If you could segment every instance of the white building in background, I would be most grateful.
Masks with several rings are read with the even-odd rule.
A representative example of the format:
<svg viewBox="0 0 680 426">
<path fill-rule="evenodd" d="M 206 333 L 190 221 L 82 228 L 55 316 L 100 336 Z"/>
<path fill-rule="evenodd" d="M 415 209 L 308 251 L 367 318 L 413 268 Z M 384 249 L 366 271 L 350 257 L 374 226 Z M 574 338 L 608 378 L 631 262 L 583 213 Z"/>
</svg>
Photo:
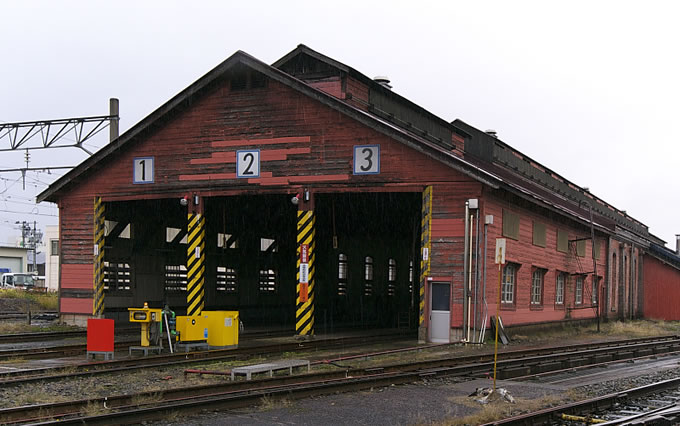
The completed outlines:
<svg viewBox="0 0 680 426">
<path fill-rule="evenodd" d="M 6 272 L 27 272 L 28 259 L 27 254 L 27 249 L 18 245 L 0 244 L 0 274 Z"/>
<path fill-rule="evenodd" d="M 45 234 L 43 240 L 45 246 L 45 285 L 49 291 L 57 291 L 59 287 L 59 254 L 60 250 L 59 233 L 59 227 L 56 225 L 48 225 L 45 230 Z"/>
</svg>

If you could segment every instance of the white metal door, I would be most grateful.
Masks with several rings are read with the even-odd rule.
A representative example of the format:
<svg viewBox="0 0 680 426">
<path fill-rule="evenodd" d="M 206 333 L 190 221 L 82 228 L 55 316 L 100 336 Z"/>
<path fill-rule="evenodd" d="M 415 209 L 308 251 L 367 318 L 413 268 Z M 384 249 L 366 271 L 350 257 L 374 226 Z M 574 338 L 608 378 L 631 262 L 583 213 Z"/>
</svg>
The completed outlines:
<svg viewBox="0 0 680 426">
<path fill-rule="evenodd" d="M 450 315 L 450 295 L 451 287 L 449 283 L 439 283 L 435 282 L 430 284 L 430 341 L 437 343 L 449 343 Z"/>
</svg>

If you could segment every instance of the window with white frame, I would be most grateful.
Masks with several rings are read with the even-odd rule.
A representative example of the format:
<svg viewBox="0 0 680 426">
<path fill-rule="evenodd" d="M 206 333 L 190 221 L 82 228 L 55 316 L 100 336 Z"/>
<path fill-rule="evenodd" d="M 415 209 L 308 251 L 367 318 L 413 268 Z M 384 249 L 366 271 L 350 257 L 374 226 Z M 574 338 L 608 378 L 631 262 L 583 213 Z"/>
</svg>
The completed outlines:
<svg viewBox="0 0 680 426">
<path fill-rule="evenodd" d="M 593 278 L 592 288 L 591 301 L 591 305 L 597 305 L 599 292 L 598 286 L 600 278 L 596 276 L 594 280 Z"/>
<path fill-rule="evenodd" d="M 531 304 L 535 306 L 537 305 L 541 305 L 543 301 L 542 297 L 543 295 L 543 284 L 545 269 L 535 268 L 532 274 L 531 299 Z"/>
<path fill-rule="evenodd" d="M 583 276 L 578 275 L 575 279 L 575 304 L 579 305 L 583 303 L 583 286 L 584 280 Z"/>
<path fill-rule="evenodd" d="M 501 297 L 501 304 L 514 304 L 514 297 L 516 281 L 517 269 L 517 265 L 513 263 L 507 263 L 503 270 L 502 282 Z"/>
<path fill-rule="evenodd" d="M 370 256 L 365 256 L 365 271 L 364 294 L 366 296 L 371 296 L 373 293 L 373 258 Z"/>
<path fill-rule="evenodd" d="M 556 278 L 555 299 L 555 304 L 562 305 L 564 302 L 564 293 L 566 278 L 566 274 L 561 272 L 557 274 Z"/>
<path fill-rule="evenodd" d="M 394 296 L 396 293 L 396 275 L 397 269 L 396 260 L 391 257 L 388 261 L 388 285 L 387 292 L 388 296 Z"/>
<path fill-rule="evenodd" d="M 216 291 L 221 292 L 233 293 L 237 291 L 237 276 L 236 269 L 231 267 L 223 266 L 217 266 L 216 275 Z"/>
<path fill-rule="evenodd" d="M 347 283 L 348 259 L 346 254 L 340 253 L 338 256 L 338 275 L 337 294 L 340 296 L 347 296 Z"/>
</svg>

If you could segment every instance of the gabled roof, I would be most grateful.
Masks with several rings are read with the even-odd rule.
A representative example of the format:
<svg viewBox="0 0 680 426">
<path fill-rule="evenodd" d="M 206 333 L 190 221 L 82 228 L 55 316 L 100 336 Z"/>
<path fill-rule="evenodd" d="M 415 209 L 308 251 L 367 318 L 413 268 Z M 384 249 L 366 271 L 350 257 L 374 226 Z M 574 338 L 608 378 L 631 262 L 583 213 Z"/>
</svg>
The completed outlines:
<svg viewBox="0 0 680 426">
<path fill-rule="evenodd" d="M 304 44 L 299 44 L 296 48 L 272 64 L 272 66 L 279 69 L 283 69 L 290 63 L 299 57 L 305 55 L 336 69 L 341 72 L 345 73 L 367 85 L 370 89 L 395 99 L 401 104 L 421 114 L 431 120 L 437 122 L 438 125 L 443 126 L 464 136 L 468 136 L 465 132 L 455 126 L 451 123 L 432 113 L 421 106 L 398 94 L 397 92 L 387 88 L 355 69 L 312 49 Z"/>
<path fill-rule="evenodd" d="M 174 112 L 181 109 L 189 100 L 198 95 L 210 85 L 238 65 L 245 66 L 322 103 L 384 134 L 428 156 L 449 166 L 458 171 L 493 187 L 497 187 L 497 180 L 491 175 L 429 141 L 383 119 L 379 118 L 312 87 L 276 68 L 265 63 L 242 51 L 238 51 L 168 101 L 120 136 L 56 181 L 37 196 L 37 202 L 46 201 L 57 201 L 59 192 L 75 180 L 95 168 L 98 164 L 130 143 L 143 137 Z"/>
</svg>

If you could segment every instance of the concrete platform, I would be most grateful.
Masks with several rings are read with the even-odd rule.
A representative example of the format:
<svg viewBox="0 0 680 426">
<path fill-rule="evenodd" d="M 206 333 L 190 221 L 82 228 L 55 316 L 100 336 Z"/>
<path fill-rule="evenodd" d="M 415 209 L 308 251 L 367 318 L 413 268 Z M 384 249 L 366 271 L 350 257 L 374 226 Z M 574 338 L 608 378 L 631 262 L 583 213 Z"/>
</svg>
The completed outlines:
<svg viewBox="0 0 680 426">
<path fill-rule="evenodd" d="M 293 368 L 302 367 L 306 366 L 309 373 L 310 369 L 310 361 L 306 360 L 299 360 L 294 359 L 290 360 L 283 360 L 260 364 L 233 368 L 231 371 L 231 381 L 235 380 L 235 375 L 245 375 L 247 380 L 252 380 L 252 374 L 265 373 L 269 372 L 269 377 L 273 377 L 274 371 L 288 370 L 290 376 L 293 374 Z"/>
</svg>

